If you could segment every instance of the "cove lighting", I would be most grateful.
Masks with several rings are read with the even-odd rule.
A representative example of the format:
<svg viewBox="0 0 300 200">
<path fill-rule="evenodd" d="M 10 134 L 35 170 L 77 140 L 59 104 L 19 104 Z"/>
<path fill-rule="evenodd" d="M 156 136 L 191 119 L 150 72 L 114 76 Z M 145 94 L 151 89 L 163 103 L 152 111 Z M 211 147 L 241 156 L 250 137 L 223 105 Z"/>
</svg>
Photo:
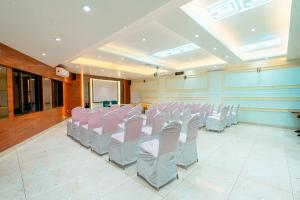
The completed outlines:
<svg viewBox="0 0 300 200">
<path fill-rule="evenodd" d="M 270 2 L 273 0 L 221 0 L 205 8 L 207 13 L 213 20 L 218 21 L 229 17 L 246 11 L 265 4 Z"/>
<path fill-rule="evenodd" d="M 284 42 L 284 39 L 282 38 L 277 38 L 275 39 L 267 40 L 256 43 L 251 44 L 243 46 L 241 48 L 242 51 L 252 51 L 257 50 L 270 48 L 277 47 L 281 46 Z"/>
<path fill-rule="evenodd" d="M 189 43 L 187 44 L 170 49 L 169 49 L 154 53 L 153 56 L 161 58 L 163 58 L 179 54 L 182 54 L 187 52 L 194 51 L 200 49 L 200 47 L 193 43 Z"/>
</svg>

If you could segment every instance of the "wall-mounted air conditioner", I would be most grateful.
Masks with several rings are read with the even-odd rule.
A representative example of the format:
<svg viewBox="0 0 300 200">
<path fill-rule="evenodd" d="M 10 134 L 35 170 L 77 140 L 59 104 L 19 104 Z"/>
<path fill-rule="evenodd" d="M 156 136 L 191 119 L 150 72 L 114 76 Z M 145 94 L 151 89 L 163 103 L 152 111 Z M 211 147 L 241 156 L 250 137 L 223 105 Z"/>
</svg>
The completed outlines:
<svg viewBox="0 0 300 200">
<path fill-rule="evenodd" d="M 68 71 L 65 69 L 61 67 L 56 67 L 56 75 L 58 76 L 65 77 L 69 77 L 69 71 Z"/>
</svg>

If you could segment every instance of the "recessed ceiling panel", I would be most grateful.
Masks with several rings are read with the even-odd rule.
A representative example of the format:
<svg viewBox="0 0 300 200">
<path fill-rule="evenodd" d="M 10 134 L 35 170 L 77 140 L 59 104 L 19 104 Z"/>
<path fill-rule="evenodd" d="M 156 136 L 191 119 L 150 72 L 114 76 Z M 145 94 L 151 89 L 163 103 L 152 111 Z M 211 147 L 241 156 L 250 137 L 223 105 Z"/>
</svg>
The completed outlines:
<svg viewBox="0 0 300 200">
<path fill-rule="evenodd" d="M 228 48 L 235 54 L 243 60 L 251 60 L 269 57 L 279 56 L 287 54 L 288 41 L 290 21 L 291 0 L 217 0 L 194 0 L 182 6 L 181 9 L 188 15 Z"/>
<path fill-rule="evenodd" d="M 225 64 L 226 62 L 201 48 L 201 47 L 188 40 L 177 33 L 154 21 L 134 30 L 130 30 L 109 43 L 98 48 L 99 51 L 114 54 L 142 62 L 171 69 L 180 70 L 189 68 L 204 67 L 202 66 L 212 65 Z"/>
</svg>

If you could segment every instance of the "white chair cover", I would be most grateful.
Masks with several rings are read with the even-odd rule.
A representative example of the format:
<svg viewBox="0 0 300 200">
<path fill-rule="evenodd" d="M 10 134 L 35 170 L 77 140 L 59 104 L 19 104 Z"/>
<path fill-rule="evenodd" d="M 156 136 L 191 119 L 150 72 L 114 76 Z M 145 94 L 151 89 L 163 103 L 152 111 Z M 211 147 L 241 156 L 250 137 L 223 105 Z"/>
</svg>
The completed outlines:
<svg viewBox="0 0 300 200">
<path fill-rule="evenodd" d="M 105 111 L 101 109 L 97 109 L 99 110 L 96 110 L 89 115 L 87 124 L 83 126 L 80 127 L 80 142 L 83 146 L 88 147 L 90 147 L 91 135 L 91 131 L 96 128 L 101 127 L 101 121 L 102 117 L 105 112 Z"/>
<path fill-rule="evenodd" d="M 143 141 L 151 140 L 157 137 L 163 127 L 166 120 L 165 115 L 163 112 L 159 112 L 161 113 L 158 113 L 154 116 L 152 124 L 151 124 L 148 126 L 146 126 L 142 127 L 142 134 L 140 140 L 140 142 L 145 142 Z"/>
<path fill-rule="evenodd" d="M 72 136 L 75 140 L 79 141 L 80 137 L 80 129 L 81 125 L 83 125 L 87 124 L 88 114 L 89 116 L 90 110 L 88 109 L 81 109 L 78 114 L 78 121 L 76 121 L 73 123 L 72 124 Z"/>
<path fill-rule="evenodd" d="M 91 137 L 91 149 L 97 153 L 101 155 L 108 153 L 110 141 L 111 141 L 111 134 L 115 133 L 118 129 L 118 124 L 119 120 L 118 115 L 119 110 L 114 110 L 114 111 L 104 114 L 101 121 L 102 121 L 102 126 L 97 128 L 92 129 L 90 133 Z"/>
<path fill-rule="evenodd" d="M 73 137 L 73 131 L 72 126 L 77 122 L 79 122 L 79 112 L 85 108 L 80 107 L 76 107 L 72 109 L 71 114 L 71 120 L 70 118 L 67 122 L 67 135 Z"/>
<path fill-rule="evenodd" d="M 177 165 L 181 166 L 186 167 L 198 161 L 197 148 L 197 137 L 198 129 L 200 121 L 200 116 L 201 115 L 197 114 L 190 118 L 188 122 L 187 128 L 187 132 L 181 132 L 180 135 L 179 140 L 176 157 L 177 159 Z"/>
<path fill-rule="evenodd" d="M 227 106 L 223 108 L 220 115 L 216 116 L 209 116 L 206 121 L 206 128 L 209 130 L 215 131 L 219 131 L 219 132 L 224 130 L 226 126 L 226 118 L 227 112 L 229 108 Z"/>
<path fill-rule="evenodd" d="M 241 105 L 237 105 L 236 109 L 233 111 L 232 116 L 232 123 L 236 125 L 237 123 L 238 125 L 238 114 L 240 106 Z"/>
<path fill-rule="evenodd" d="M 141 116 L 133 116 L 125 122 L 125 126 L 124 130 L 121 130 L 111 136 L 111 142 L 109 148 L 109 160 L 114 162 L 118 164 L 120 166 L 124 168 L 125 166 L 134 162 L 137 160 L 138 150 L 138 145 L 137 147 L 138 139 L 141 134 L 141 132 L 143 120 Z"/>
<path fill-rule="evenodd" d="M 139 148 L 139 154 L 138 158 L 137 163 L 138 176 L 142 177 L 152 186 L 158 190 L 163 186 L 170 182 L 178 176 L 176 165 L 176 150 L 178 142 L 181 126 L 178 122 L 172 122 L 164 127 L 161 134 L 159 135 L 159 139 L 152 140 L 142 143 Z"/>
</svg>

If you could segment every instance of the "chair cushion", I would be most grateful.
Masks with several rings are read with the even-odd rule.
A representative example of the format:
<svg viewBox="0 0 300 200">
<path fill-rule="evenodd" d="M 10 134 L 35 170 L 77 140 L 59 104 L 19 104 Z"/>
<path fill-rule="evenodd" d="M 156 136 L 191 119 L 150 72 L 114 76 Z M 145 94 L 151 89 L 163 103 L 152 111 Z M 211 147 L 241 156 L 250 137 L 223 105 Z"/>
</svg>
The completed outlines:
<svg viewBox="0 0 300 200">
<path fill-rule="evenodd" d="M 181 132 L 183 133 L 180 133 L 179 141 L 182 143 L 186 143 L 187 135 L 188 134 Z"/>
<path fill-rule="evenodd" d="M 146 126 L 142 127 L 142 132 L 148 135 L 151 135 L 152 131 L 152 127 L 150 126 Z"/>
<path fill-rule="evenodd" d="M 87 130 L 88 128 L 88 124 L 85 124 L 81 126 L 83 128 Z"/>
<path fill-rule="evenodd" d="M 158 157 L 159 145 L 159 140 L 155 139 L 156 140 L 152 140 L 142 143 L 140 146 L 140 148 L 147 152 L 155 157 Z"/>
<path fill-rule="evenodd" d="M 124 132 L 119 132 L 117 133 L 116 133 L 112 135 L 111 134 L 112 139 L 114 139 L 122 143 L 124 142 L 124 136 L 125 136 Z"/>
<path fill-rule="evenodd" d="M 98 128 L 93 129 L 93 131 L 100 135 L 102 135 L 102 127 L 98 127 Z"/>
<path fill-rule="evenodd" d="M 74 125 L 79 126 L 80 122 L 78 121 L 74 121 L 73 125 L 74 123 Z"/>
<path fill-rule="evenodd" d="M 207 118 L 219 120 L 220 118 L 220 116 L 210 116 Z"/>
<path fill-rule="evenodd" d="M 118 123 L 118 127 L 122 129 L 126 128 L 125 127 L 125 123 L 120 123 L 119 125 Z"/>
</svg>

